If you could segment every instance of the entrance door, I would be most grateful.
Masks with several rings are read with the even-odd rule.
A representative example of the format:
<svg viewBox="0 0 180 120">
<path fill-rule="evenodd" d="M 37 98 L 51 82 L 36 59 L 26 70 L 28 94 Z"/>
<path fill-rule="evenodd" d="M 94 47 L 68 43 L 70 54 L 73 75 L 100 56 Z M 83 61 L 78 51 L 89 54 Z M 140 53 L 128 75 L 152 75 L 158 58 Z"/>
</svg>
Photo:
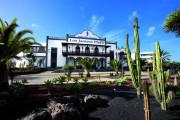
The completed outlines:
<svg viewBox="0 0 180 120">
<path fill-rule="evenodd" d="M 57 66 L 57 48 L 51 48 L 51 66 L 52 68 L 56 68 Z"/>
</svg>

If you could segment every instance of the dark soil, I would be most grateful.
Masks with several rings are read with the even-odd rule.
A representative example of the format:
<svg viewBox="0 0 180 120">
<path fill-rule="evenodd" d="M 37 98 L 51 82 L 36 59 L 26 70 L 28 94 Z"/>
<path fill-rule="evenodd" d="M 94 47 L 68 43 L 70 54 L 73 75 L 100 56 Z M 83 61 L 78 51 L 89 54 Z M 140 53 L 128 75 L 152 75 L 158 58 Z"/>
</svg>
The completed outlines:
<svg viewBox="0 0 180 120">
<path fill-rule="evenodd" d="M 143 99 L 137 99 L 135 89 L 125 86 L 120 86 L 122 87 L 117 87 L 115 91 L 111 88 L 105 88 L 90 90 L 85 90 L 79 93 L 73 94 L 73 95 L 77 96 L 81 95 L 94 94 L 99 95 L 105 97 L 108 101 L 107 105 L 99 107 L 98 107 L 87 114 L 86 120 L 144 120 L 144 114 Z M 46 103 L 48 100 L 50 98 L 43 94 L 39 94 L 39 96 L 30 96 L 28 95 L 22 98 L 11 98 L 14 100 L 11 100 L 9 104 L 5 106 L 0 108 L 0 120 L 14 120 L 22 117 L 33 111 L 36 108 L 41 108 L 46 107 Z M 170 105 L 168 110 L 166 112 L 161 110 L 159 105 L 154 98 L 151 95 L 150 99 L 152 120 L 179 120 L 180 118 L 180 96 L 178 96 L 174 99 Z M 34 87 L 37 91 L 41 91 L 41 88 Z M 45 92 L 44 88 L 42 91 Z"/>
</svg>

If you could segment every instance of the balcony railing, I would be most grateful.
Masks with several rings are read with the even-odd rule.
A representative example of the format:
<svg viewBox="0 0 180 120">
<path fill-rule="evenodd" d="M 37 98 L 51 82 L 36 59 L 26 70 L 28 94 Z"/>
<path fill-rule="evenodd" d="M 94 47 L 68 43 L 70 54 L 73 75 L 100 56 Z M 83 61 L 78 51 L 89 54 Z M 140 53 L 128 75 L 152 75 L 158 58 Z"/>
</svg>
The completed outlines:
<svg viewBox="0 0 180 120">
<path fill-rule="evenodd" d="M 65 56 L 71 55 L 78 56 L 96 56 L 105 57 L 109 57 L 110 55 L 110 53 L 108 52 L 104 53 L 106 52 L 100 52 L 96 53 L 92 52 L 88 53 L 84 51 L 76 52 L 78 51 L 62 51 L 62 54 Z"/>
</svg>

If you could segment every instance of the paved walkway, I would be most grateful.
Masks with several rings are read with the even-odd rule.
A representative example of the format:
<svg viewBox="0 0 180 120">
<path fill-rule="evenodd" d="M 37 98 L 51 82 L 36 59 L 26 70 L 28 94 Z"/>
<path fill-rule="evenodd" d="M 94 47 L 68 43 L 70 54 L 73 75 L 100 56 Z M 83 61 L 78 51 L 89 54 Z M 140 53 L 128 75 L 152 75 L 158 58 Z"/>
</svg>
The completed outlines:
<svg viewBox="0 0 180 120">
<path fill-rule="evenodd" d="M 15 77 L 14 81 L 19 81 L 24 79 L 28 80 L 29 84 L 33 85 L 34 84 L 44 84 L 44 80 L 45 81 L 49 79 L 53 79 L 51 78 L 57 77 L 61 75 L 64 75 L 64 73 L 54 73 L 51 71 L 47 71 L 42 73 L 36 74 L 20 75 Z M 106 81 L 106 80 L 110 81 L 114 81 L 116 79 L 112 77 L 109 77 L 109 75 L 110 73 L 114 73 L 116 72 L 91 72 L 91 76 L 94 78 L 89 79 L 89 82 L 93 80 L 98 80 L 98 78 L 96 76 L 99 74 L 101 76 L 100 80 L 102 81 Z M 142 79 L 146 79 L 148 77 L 147 74 L 148 73 L 142 73 Z M 79 76 L 79 73 L 78 72 L 74 72 L 73 71 L 72 76 Z M 129 77 L 130 77 L 129 74 L 129 72 L 125 72 L 125 75 Z M 81 79 L 80 82 L 82 82 Z"/>
</svg>

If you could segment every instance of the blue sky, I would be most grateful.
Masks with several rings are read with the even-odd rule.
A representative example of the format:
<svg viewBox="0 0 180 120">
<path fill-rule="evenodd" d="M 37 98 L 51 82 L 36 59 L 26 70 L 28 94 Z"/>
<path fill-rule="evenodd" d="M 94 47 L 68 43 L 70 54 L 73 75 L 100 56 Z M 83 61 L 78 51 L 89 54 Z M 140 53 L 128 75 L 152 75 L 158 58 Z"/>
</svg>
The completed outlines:
<svg viewBox="0 0 180 120">
<path fill-rule="evenodd" d="M 130 45 L 133 51 L 133 20 L 136 15 L 139 19 L 139 25 L 140 27 L 139 32 L 141 44 L 141 51 L 153 51 L 155 47 L 155 43 L 158 39 L 160 42 L 162 49 L 169 51 L 171 54 L 171 61 L 180 61 L 180 38 L 177 38 L 174 33 L 165 33 L 162 28 L 163 23 L 167 15 L 176 9 L 180 8 L 180 4 L 179 0 L 106 0 L 42 0 L 0 0 L 0 17 L 4 20 L 10 22 L 14 17 L 18 18 L 19 29 L 23 29 L 27 28 L 32 30 L 34 36 L 38 42 L 45 42 L 47 35 L 51 36 L 60 37 L 65 37 L 66 33 L 72 34 L 76 34 L 85 30 L 90 30 L 102 37 L 107 37 L 107 40 L 112 41 L 117 41 L 119 47 L 125 47 L 125 39 L 126 33 L 129 33 L 130 39 Z"/>
</svg>

